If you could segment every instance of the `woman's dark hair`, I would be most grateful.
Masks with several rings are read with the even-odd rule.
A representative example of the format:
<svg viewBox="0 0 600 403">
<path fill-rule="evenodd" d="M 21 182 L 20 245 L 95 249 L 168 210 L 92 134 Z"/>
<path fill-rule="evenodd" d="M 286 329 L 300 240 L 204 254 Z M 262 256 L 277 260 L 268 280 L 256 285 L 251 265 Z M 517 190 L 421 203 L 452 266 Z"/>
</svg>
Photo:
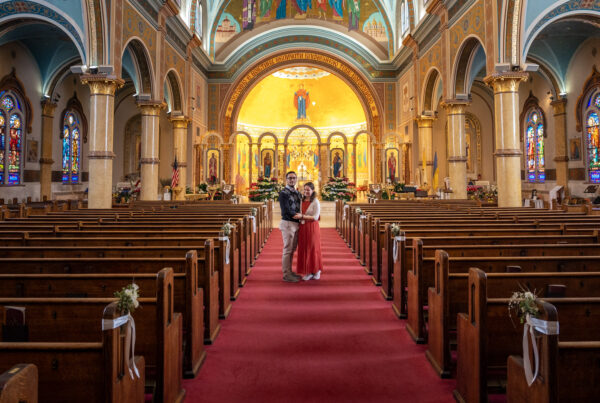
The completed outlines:
<svg viewBox="0 0 600 403">
<path fill-rule="evenodd" d="M 313 190 L 313 192 L 310 198 L 311 203 L 316 197 L 317 193 L 316 193 L 314 184 L 312 182 L 308 182 L 303 185 L 306 186 L 307 186 Z"/>
</svg>

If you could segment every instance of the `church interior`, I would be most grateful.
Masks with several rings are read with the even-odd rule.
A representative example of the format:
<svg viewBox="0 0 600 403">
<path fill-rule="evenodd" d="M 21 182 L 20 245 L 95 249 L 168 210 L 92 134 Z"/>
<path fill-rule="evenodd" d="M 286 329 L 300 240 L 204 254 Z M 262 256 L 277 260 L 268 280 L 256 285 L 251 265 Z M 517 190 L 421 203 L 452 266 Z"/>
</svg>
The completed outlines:
<svg viewBox="0 0 600 403">
<path fill-rule="evenodd" d="M 30 401 L 276 402 L 350 402 L 393 401 L 526 402 L 593 401 L 600 392 L 597 379 L 600 356 L 600 280 L 598 248 L 600 216 L 600 0 L 0 0 L 0 320 L 0 403 Z M 289 171 L 296 175 L 298 190 L 313 182 L 320 204 L 324 267 L 322 280 L 287 284 L 281 282 L 282 212 L 278 201 Z"/>
</svg>

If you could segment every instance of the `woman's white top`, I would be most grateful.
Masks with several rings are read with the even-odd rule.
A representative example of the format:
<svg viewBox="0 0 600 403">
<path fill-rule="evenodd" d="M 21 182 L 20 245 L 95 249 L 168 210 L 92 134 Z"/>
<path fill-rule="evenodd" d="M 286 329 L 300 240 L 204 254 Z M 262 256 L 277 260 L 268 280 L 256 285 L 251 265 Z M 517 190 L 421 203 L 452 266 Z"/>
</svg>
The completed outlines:
<svg viewBox="0 0 600 403">
<path fill-rule="evenodd" d="M 313 217 L 316 222 L 319 218 L 320 214 L 320 202 L 315 198 L 309 205 L 305 213 L 303 214 Z"/>
</svg>

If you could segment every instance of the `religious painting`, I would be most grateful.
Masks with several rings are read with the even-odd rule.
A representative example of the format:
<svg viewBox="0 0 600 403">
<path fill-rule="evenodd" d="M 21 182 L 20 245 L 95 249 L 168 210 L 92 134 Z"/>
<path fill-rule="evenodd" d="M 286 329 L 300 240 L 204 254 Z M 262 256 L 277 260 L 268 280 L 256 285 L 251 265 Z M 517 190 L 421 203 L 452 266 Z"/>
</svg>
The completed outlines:
<svg viewBox="0 0 600 403">
<path fill-rule="evenodd" d="M 227 13 L 222 13 L 217 25 L 216 32 L 214 37 L 216 43 L 224 43 L 228 41 L 237 34 L 241 31 L 240 24 L 231 14 Z"/>
<path fill-rule="evenodd" d="M 296 108 L 297 112 L 296 120 L 300 123 L 305 123 L 310 122 L 307 115 L 307 110 L 310 104 L 310 99 L 309 92 L 304 88 L 304 84 L 300 84 L 299 88 L 294 94 L 294 107 Z"/>
<path fill-rule="evenodd" d="M 385 48 L 389 55 L 393 52 L 392 43 L 389 39 L 389 33 L 391 29 L 387 20 L 383 15 L 383 10 L 377 1 L 345 0 L 229 0 L 218 18 L 218 22 L 214 41 L 211 45 L 211 54 L 215 54 L 223 44 L 233 37 L 244 32 L 250 31 L 260 26 L 289 18 L 291 24 L 296 20 L 325 20 L 339 24 L 345 27 L 350 31 L 356 31 L 370 40 L 374 40 Z"/>
<path fill-rule="evenodd" d="M 397 183 L 399 176 L 399 161 L 400 161 L 398 148 L 389 148 L 385 150 L 385 163 L 386 181 L 393 183 Z"/>
<path fill-rule="evenodd" d="M 27 143 L 27 162 L 38 162 L 38 141 L 36 140 L 28 140 Z"/>
<path fill-rule="evenodd" d="M 208 149 L 206 153 L 206 169 L 207 177 L 206 179 L 209 184 L 218 184 L 220 177 L 220 151 L 217 149 Z"/>
<path fill-rule="evenodd" d="M 335 148 L 330 151 L 331 171 L 331 176 L 335 178 L 339 178 L 344 177 L 344 173 L 345 169 L 344 164 L 344 150 L 340 148 Z"/>
<path fill-rule="evenodd" d="M 235 140 L 236 154 L 236 172 L 235 179 L 236 193 L 245 195 L 250 182 L 249 180 L 250 164 L 251 160 L 250 155 L 249 139 L 243 135 L 237 135 Z"/>
<path fill-rule="evenodd" d="M 581 160 L 581 138 L 573 138 L 569 140 L 569 159 L 572 161 L 577 161 Z"/>
<path fill-rule="evenodd" d="M 275 154 L 273 149 L 264 149 L 261 151 L 262 173 L 264 178 L 270 178 L 274 177 L 275 163 Z"/>
</svg>

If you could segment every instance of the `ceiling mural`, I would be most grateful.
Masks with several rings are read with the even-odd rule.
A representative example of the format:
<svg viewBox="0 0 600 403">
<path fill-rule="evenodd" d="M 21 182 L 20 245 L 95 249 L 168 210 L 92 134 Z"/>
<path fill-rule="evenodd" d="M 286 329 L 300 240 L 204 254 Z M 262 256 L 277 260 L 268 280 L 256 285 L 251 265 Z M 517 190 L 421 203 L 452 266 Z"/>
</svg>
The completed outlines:
<svg viewBox="0 0 600 403">
<path fill-rule="evenodd" d="M 326 26 L 334 23 L 347 32 L 353 31 L 364 37 L 366 41 L 387 50 L 390 45 L 390 34 L 391 30 L 379 4 L 375 1 L 355 0 L 230 0 L 224 4 L 217 18 L 211 41 L 211 53 L 213 57 L 223 45 L 243 34 L 270 23 L 278 23 L 273 26 L 280 27 L 283 20 L 291 25 L 310 22 L 316 25 Z"/>
</svg>

